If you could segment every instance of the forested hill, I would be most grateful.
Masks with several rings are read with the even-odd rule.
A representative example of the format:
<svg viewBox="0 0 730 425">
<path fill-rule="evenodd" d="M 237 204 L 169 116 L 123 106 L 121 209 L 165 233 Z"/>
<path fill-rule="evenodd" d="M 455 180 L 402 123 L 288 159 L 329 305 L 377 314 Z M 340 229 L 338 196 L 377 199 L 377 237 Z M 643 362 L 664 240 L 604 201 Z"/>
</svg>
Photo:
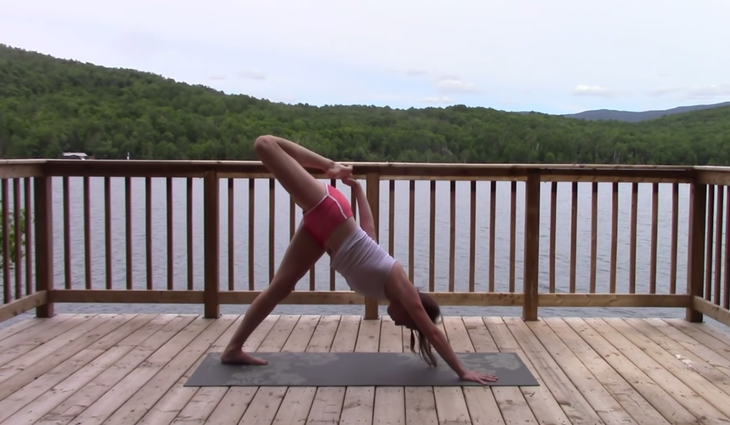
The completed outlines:
<svg viewBox="0 0 730 425">
<path fill-rule="evenodd" d="M 730 102 L 720 102 L 722 103 L 682 106 L 664 110 L 636 111 L 624 111 L 603 109 L 586 111 L 574 114 L 567 114 L 562 116 L 579 119 L 596 120 L 614 120 L 628 122 L 637 122 L 649 120 L 664 116 L 685 113 L 689 112 L 726 106 L 730 106 Z"/>
<path fill-rule="evenodd" d="M 602 163 L 691 164 L 730 164 L 730 106 L 664 117 L 642 123 L 598 122 L 534 113 L 509 113 L 487 108 L 454 107 L 399 110 L 381 107 L 284 105 L 241 95 L 228 95 L 200 86 L 192 86 L 154 75 L 130 70 L 112 69 L 54 58 L 0 45 L 0 158 L 37 157 L 57 158 L 62 151 L 82 151 L 99 158 L 124 158 L 129 151 L 133 159 L 252 159 L 251 142 L 257 135 L 271 133 L 292 138 L 335 159 L 375 161 Z"/>
</svg>

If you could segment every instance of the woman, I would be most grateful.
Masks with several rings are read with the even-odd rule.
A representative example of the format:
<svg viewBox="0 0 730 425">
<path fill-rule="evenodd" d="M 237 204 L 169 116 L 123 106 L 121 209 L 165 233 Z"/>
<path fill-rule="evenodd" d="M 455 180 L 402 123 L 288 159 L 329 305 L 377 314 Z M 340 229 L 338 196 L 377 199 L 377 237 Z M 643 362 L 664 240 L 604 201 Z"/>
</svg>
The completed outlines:
<svg viewBox="0 0 730 425">
<path fill-rule="evenodd" d="M 387 299 L 389 303 L 387 310 L 396 325 L 404 326 L 411 330 L 411 350 L 415 352 L 414 333 L 418 334 L 420 354 L 429 365 L 436 366 L 436 361 L 431 351 L 432 345 L 462 380 L 484 383 L 497 381 L 495 376 L 466 370 L 459 361 L 444 335 L 435 324 L 440 315 L 440 308 L 430 296 L 417 291 L 400 264 L 374 241 L 375 228 L 370 208 L 361 186 L 351 178 L 352 168 L 325 158 L 297 144 L 282 138 L 268 135 L 257 137 L 253 147 L 261 160 L 303 211 L 303 218 L 269 286 L 252 302 L 243 319 L 221 356 L 221 362 L 228 364 L 266 365 L 267 361 L 252 356 L 242 350 L 245 341 L 275 306 L 291 293 L 297 283 L 326 251 L 331 258 L 331 266 L 343 276 L 352 290 L 359 294 L 375 299 Z M 320 169 L 330 178 L 336 178 L 351 186 L 360 207 L 360 226 L 355 222 L 350 204 L 340 191 L 329 185 L 318 182 L 304 167 Z"/>
</svg>

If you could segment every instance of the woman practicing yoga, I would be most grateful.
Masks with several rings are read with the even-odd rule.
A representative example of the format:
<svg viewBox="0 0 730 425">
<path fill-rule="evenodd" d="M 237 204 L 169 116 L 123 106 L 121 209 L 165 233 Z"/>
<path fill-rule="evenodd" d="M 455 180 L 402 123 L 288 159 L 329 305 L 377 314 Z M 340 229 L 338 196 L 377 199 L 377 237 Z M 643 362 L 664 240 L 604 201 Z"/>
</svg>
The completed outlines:
<svg viewBox="0 0 730 425">
<path fill-rule="evenodd" d="M 291 293 L 297 283 L 326 251 L 331 258 L 331 266 L 345 278 L 351 289 L 357 293 L 370 298 L 389 301 L 387 312 L 396 325 L 411 329 L 410 349 L 415 352 L 414 332 L 418 335 L 420 354 L 429 365 L 436 366 L 436 361 L 431 349 L 432 345 L 462 380 L 484 383 L 497 381 L 496 376 L 466 370 L 455 355 L 445 336 L 435 324 L 440 315 L 440 307 L 429 295 L 418 292 L 401 265 L 374 241 L 375 228 L 368 201 L 359 184 L 351 178 L 352 168 L 325 158 L 295 143 L 282 138 L 268 135 L 257 137 L 253 147 L 263 163 L 287 191 L 303 212 L 303 218 L 269 286 L 252 302 L 239 326 L 221 356 L 221 362 L 229 364 L 266 365 L 266 361 L 242 351 L 245 341 L 276 305 Z M 304 167 L 320 169 L 330 178 L 340 180 L 351 187 L 359 205 L 360 225 L 354 220 L 350 204 L 340 191 L 330 185 L 318 182 Z"/>
</svg>

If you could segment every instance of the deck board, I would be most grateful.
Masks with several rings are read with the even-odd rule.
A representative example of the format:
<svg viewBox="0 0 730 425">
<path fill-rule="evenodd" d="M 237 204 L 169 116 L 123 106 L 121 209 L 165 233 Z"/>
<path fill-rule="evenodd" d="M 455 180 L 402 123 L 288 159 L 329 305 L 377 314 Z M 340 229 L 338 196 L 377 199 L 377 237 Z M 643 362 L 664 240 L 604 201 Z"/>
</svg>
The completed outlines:
<svg viewBox="0 0 730 425">
<path fill-rule="evenodd" d="M 518 318 L 446 316 L 440 325 L 455 350 L 463 352 L 517 352 L 542 385 L 538 387 L 388 387 L 196 388 L 182 386 L 206 354 L 222 350 L 240 322 L 241 316 L 226 315 L 214 321 L 193 315 L 160 314 L 102 315 L 59 315 L 49 319 L 27 319 L 0 331 L 0 425 L 46 424 L 139 425 L 205 424 L 216 425 L 259 424 L 472 424 L 495 425 L 518 424 L 730 424 L 730 337 L 711 326 L 670 319 L 547 318 L 527 323 Z M 387 319 L 365 322 L 358 316 L 269 316 L 244 345 L 249 351 L 326 352 L 408 352 L 410 334 Z"/>
</svg>

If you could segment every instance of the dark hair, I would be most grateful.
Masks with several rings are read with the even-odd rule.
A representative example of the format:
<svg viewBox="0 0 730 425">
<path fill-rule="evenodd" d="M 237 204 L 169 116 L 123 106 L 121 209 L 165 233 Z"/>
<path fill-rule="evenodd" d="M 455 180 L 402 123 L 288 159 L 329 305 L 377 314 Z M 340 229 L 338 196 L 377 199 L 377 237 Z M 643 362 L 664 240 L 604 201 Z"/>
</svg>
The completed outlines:
<svg viewBox="0 0 730 425">
<path fill-rule="evenodd" d="M 414 332 L 417 334 L 419 342 L 419 354 L 428 365 L 436 367 L 437 361 L 432 352 L 432 346 L 421 330 L 416 328 L 415 330 L 411 328 L 410 343 L 410 350 L 415 353 L 415 337 Z M 423 306 L 430 319 L 436 324 L 441 315 L 440 307 L 432 297 L 419 291 L 419 296 Z"/>
</svg>

